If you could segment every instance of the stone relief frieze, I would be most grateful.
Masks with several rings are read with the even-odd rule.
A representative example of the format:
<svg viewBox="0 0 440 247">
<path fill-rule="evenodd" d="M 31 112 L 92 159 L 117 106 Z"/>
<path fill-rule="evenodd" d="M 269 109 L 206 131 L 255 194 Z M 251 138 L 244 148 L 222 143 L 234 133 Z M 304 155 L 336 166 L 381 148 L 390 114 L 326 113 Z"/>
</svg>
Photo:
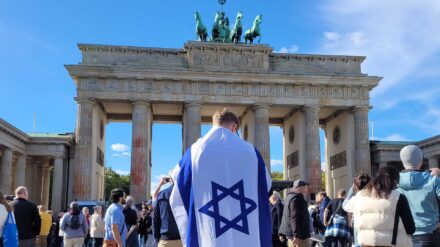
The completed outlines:
<svg viewBox="0 0 440 247">
<path fill-rule="evenodd" d="M 209 66 L 233 68 L 263 68 L 264 64 L 262 55 L 244 54 L 217 53 L 206 52 L 201 53 L 197 53 L 193 54 L 192 59 L 194 66 Z"/>
<path fill-rule="evenodd" d="M 341 86 L 332 86 L 326 85 L 322 86 L 310 85 L 277 84 L 259 83 L 228 83 L 212 81 L 189 81 L 167 80 L 115 79 L 83 78 L 79 80 L 80 90 L 119 92 L 159 93 L 170 94 L 193 94 L 216 95 L 225 95 L 250 97 L 288 97 L 311 98 L 318 98 L 330 104 L 335 101 L 331 100 L 350 99 L 354 99 L 361 100 L 362 105 L 369 105 L 369 90 L 367 87 Z"/>
<path fill-rule="evenodd" d="M 130 80 L 126 81 L 126 87 L 125 85 L 126 91 L 131 92 L 137 92 L 138 90 L 138 82 L 135 80 Z"/>
<path fill-rule="evenodd" d="M 82 80 L 81 81 L 81 89 L 88 90 L 93 90 L 91 91 L 97 90 L 101 90 L 102 86 L 102 83 L 100 79 L 94 78 L 86 78 Z"/>
</svg>

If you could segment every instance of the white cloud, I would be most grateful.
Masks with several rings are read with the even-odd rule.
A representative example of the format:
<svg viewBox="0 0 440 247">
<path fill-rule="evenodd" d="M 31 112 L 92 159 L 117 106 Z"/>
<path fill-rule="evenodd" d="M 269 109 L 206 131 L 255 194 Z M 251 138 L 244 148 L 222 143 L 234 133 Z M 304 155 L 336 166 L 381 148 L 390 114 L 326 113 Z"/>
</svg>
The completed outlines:
<svg viewBox="0 0 440 247">
<path fill-rule="evenodd" d="M 119 143 L 116 143 L 111 145 L 111 149 L 114 151 L 120 152 L 124 152 L 129 150 L 129 147 L 127 145 Z"/>
<path fill-rule="evenodd" d="M 340 40 L 338 39 L 342 36 L 337 32 L 324 32 L 323 34 L 326 40 L 331 41 L 335 41 Z"/>
<path fill-rule="evenodd" d="M 397 134 L 394 134 L 387 136 L 384 138 L 378 138 L 384 141 L 410 141 L 409 139 L 401 135 L 396 133 Z"/>
<path fill-rule="evenodd" d="M 440 50 L 440 26 L 437 22 L 440 18 L 440 2 L 436 0 L 417 1 L 407 0 L 360 0 L 356 1 L 346 0 L 336 0 L 322 6 L 323 15 L 329 23 L 333 31 L 323 32 L 324 40 L 322 52 L 334 54 L 364 55 L 368 58 L 363 65 L 363 70 L 370 74 L 384 77 L 379 86 L 373 90 L 372 97 L 381 96 L 390 89 L 403 84 L 402 80 L 410 75 L 417 73 L 418 69 L 425 67 L 424 62 Z M 428 65 L 438 67 L 438 63 Z"/>
<path fill-rule="evenodd" d="M 298 48 L 299 50 L 298 46 L 294 45 L 289 46 L 291 47 L 284 47 L 284 46 L 277 52 L 280 53 L 294 53 L 298 52 Z"/>
<path fill-rule="evenodd" d="M 114 170 L 115 172 L 121 175 L 128 175 L 131 173 L 129 171 L 121 170 Z"/>
<path fill-rule="evenodd" d="M 271 162 L 271 166 L 282 166 L 283 164 L 283 160 L 271 159 L 270 164 Z"/>
<path fill-rule="evenodd" d="M 128 156 L 128 157 L 132 155 L 128 152 L 122 152 L 122 156 Z"/>
</svg>

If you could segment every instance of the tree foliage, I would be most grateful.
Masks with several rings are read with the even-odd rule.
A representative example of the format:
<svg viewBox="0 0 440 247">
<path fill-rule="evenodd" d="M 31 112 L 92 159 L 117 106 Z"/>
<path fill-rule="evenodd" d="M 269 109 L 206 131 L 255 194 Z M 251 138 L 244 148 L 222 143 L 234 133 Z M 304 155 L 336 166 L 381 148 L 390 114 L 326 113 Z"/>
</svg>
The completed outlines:
<svg viewBox="0 0 440 247">
<path fill-rule="evenodd" d="M 274 180 L 283 180 L 283 173 L 278 171 L 272 171 L 271 174 L 271 179 Z"/>
<path fill-rule="evenodd" d="M 130 192 L 130 176 L 128 175 L 121 175 L 117 173 L 109 167 L 105 167 L 105 200 L 109 200 L 111 190 L 115 189 L 116 188 L 122 188 L 128 196 Z"/>
</svg>

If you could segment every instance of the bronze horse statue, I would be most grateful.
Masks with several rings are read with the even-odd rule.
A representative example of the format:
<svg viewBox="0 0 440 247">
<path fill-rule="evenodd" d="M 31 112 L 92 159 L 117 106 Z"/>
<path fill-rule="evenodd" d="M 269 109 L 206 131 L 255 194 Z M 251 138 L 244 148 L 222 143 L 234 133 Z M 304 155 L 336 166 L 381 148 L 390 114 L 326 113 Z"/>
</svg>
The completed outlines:
<svg viewBox="0 0 440 247">
<path fill-rule="evenodd" d="M 230 41 L 233 43 L 240 43 L 242 32 L 243 27 L 242 26 L 241 21 L 243 17 L 243 15 L 241 11 L 240 10 L 237 14 L 236 18 L 236 22 L 233 29 L 231 31 L 230 37 Z"/>
<path fill-rule="evenodd" d="M 206 42 L 207 40 L 208 35 L 206 27 L 204 26 L 200 16 L 199 12 L 196 11 L 195 13 L 196 27 L 196 36 L 199 41 Z"/>
<path fill-rule="evenodd" d="M 260 42 L 262 34 L 261 33 L 260 29 L 260 25 L 262 21 L 262 15 L 261 14 L 257 15 L 253 23 L 253 24 L 252 28 L 247 30 L 245 33 L 244 39 L 246 44 L 249 39 L 250 44 L 253 44 L 253 40 L 257 37 L 259 37 L 259 41 L 257 42 Z"/>
</svg>

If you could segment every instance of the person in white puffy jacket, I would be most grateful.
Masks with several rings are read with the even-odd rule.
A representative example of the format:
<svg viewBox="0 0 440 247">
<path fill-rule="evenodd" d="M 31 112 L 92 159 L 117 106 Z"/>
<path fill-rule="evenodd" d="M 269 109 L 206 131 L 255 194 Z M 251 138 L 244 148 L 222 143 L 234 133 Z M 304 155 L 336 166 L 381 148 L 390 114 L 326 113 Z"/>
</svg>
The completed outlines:
<svg viewBox="0 0 440 247">
<path fill-rule="evenodd" d="M 352 213 L 356 220 L 354 227 L 357 232 L 358 243 L 362 246 L 389 246 L 412 247 L 411 235 L 415 232 L 415 225 L 408 202 L 407 198 L 396 189 L 399 182 L 399 173 L 395 167 L 388 166 L 380 169 L 367 186 L 343 206 L 344 210 Z"/>
</svg>

